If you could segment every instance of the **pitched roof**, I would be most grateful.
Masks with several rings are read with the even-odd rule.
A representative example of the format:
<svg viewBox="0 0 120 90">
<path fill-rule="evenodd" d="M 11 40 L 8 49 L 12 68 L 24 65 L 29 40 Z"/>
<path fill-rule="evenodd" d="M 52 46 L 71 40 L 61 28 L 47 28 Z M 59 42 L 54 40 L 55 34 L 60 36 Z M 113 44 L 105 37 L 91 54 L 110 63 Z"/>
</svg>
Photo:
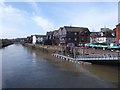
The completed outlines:
<svg viewBox="0 0 120 90">
<path fill-rule="evenodd" d="M 101 28 L 101 32 L 112 32 L 112 29 L 106 28 Z"/>
<path fill-rule="evenodd" d="M 82 27 L 76 27 L 68 26 L 64 26 L 64 28 L 68 31 L 72 31 L 70 32 L 74 31 L 73 32 L 85 31 L 85 30 L 89 31 L 88 28 Z"/>
<path fill-rule="evenodd" d="M 120 26 L 120 23 L 117 25 L 115 26 Z"/>
<path fill-rule="evenodd" d="M 37 37 L 46 37 L 46 35 L 34 35 Z"/>
<path fill-rule="evenodd" d="M 53 31 L 49 31 L 51 32 L 47 32 L 46 35 L 52 35 L 53 33 Z"/>
<path fill-rule="evenodd" d="M 92 37 L 96 37 L 100 36 L 100 33 L 98 32 L 90 32 L 90 36 Z"/>
<path fill-rule="evenodd" d="M 56 33 L 60 30 L 54 30 L 53 33 Z"/>
</svg>

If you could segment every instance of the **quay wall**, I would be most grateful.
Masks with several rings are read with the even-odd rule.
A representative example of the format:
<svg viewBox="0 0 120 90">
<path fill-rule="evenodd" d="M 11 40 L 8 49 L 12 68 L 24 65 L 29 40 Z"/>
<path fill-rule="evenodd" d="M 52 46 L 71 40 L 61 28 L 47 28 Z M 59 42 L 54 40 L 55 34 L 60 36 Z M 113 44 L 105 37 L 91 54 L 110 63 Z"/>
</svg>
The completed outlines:
<svg viewBox="0 0 120 90">
<path fill-rule="evenodd" d="M 56 58 L 52 56 L 52 52 L 53 53 L 57 50 L 53 50 L 46 48 L 40 47 L 39 45 L 35 45 L 35 46 L 31 44 L 27 43 L 23 44 L 22 45 L 28 48 L 29 49 L 31 49 L 39 52 L 40 56 L 41 56 L 46 59 L 49 60 L 62 60 L 57 58 Z"/>
<path fill-rule="evenodd" d="M 65 60 L 73 63 L 80 64 L 91 64 L 83 61 L 78 61 L 72 60 L 72 58 L 69 60 L 65 59 L 67 58 L 60 57 L 56 57 L 52 54 L 57 51 L 59 50 L 53 49 L 55 50 L 52 49 L 40 47 L 39 45 L 34 45 L 26 43 L 27 44 L 22 44 L 25 46 L 31 49 L 36 50 L 38 50 L 43 53 L 40 53 L 43 57 L 49 60 Z"/>
<path fill-rule="evenodd" d="M 42 52 L 47 54 L 47 57 L 45 54 L 44 56 L 49 59 L 51 58 L 52 59 L 57 59 L 61 60 L 63 58 L 57 58 L 51 55 L 55 52 L 59 50 L 50 49 L 46 47 L 47 48 L 44 48 L 38 45 L 34 45 L 26 43 L 27 44 L 23 44 L 26 46 L 33 49 L 40 50 Z M 120 60 L 81 60 L 77 62 L 82 62 L 80 61 L 84 62 L 88 62 L 93 64 L 104 65 L 118 66 L 120 65 Z M 71 60 L 71 62 L 72 62 L 72 61 Z"/>
<path fill-rule="evenodd" d="M 23 44 L 23 45 L 28 47 L 31 48 L 39 50 L 42 52 L 51 54 L 59 50 L 49 49 L 48 47 L 44 47 L 36 44 L 36 45 L 31 44 L 27 43 Z"/>
</svg>

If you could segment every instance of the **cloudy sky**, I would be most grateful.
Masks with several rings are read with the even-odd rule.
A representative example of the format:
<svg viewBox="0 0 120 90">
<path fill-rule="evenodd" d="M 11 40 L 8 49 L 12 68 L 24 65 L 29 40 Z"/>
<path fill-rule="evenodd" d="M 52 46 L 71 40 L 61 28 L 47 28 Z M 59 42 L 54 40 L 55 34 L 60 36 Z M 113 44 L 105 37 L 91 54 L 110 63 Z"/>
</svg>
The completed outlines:
<svg viewBox="0 0 120 90">
<path fill-rule="evenodd" d="M 0 3 L 0 38 L 11 38 L 24 37 L 28 36 L 32 34 L 46 34 L 47 31 L 52 31 L 56 29 L 59 29 L 59 27 L 67 25 L 77 26 L 84 27 L 88 27 L 90 31 L 99 31 L 101 27 L 105 27 L 104 26 L 111 28 L 112 30 L 118 22 L 118 2 L 35 2 L 31 1 L 33 2 L 8 2 Z"/>
</svg>

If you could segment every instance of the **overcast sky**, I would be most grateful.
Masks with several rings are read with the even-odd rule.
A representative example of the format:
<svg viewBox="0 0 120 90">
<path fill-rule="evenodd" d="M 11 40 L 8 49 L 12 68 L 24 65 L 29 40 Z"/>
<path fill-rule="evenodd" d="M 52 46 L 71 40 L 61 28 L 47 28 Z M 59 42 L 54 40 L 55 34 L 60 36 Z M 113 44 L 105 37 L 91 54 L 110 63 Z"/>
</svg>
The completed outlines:
<svg viewBox="0 0 120 90">
<path fill-rule="evenodd" d="M 118 24 L 118 2 L 76 2 L 37 2 L 31 1 L 33 2 L 5 2 L 0 4 L 0 38 L 9 38 L 26 37 L 32 34 L 46 34 L 47 31 L 52 31 L 56 29 L 59 29 L 59 27 L 67 25 L 77 26 L 84 27 L 88 27 L 90 31 L 99 31 L 100 29 L 101 28 L 105 26 L 112 29 L 115 28 L 115 25 Z"/>
</svg>

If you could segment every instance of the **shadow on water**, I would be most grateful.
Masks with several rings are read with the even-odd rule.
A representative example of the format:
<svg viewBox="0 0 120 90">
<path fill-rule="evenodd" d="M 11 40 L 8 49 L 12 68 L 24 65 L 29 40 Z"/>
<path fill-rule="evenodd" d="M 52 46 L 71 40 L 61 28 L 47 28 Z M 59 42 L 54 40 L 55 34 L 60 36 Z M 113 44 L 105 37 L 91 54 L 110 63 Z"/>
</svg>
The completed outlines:
<svg viewBox="0 0 120 90">
<path fill-rule="evenodd" d="M 12 45 L 9 47 L 4 49 L 3 52 L 3 87 L 18 87 L 18 88 L 22 87 L 37 88 L 41 87 L 46 88 L 44 87 L 52 88 L 50 87 L 67 88 L 91 88 L 107 88 L 116 87 L 113 83 L 113 82 L 116 83 L 118 82 L 117 74 L 118 76 L 117 69 L 115 68 L 99 65 L 81 65 L 66 61 L 58 59 L 57 59 L 54 57 L 53 57 L 47 53 L 43 53 L 43 52 L 37 49 L 27 48 L 29 47 L 24 47 L 18 44 L 19 45 Z M 111 73 L 112 71 L 112 75 Z"/>
</svg>

